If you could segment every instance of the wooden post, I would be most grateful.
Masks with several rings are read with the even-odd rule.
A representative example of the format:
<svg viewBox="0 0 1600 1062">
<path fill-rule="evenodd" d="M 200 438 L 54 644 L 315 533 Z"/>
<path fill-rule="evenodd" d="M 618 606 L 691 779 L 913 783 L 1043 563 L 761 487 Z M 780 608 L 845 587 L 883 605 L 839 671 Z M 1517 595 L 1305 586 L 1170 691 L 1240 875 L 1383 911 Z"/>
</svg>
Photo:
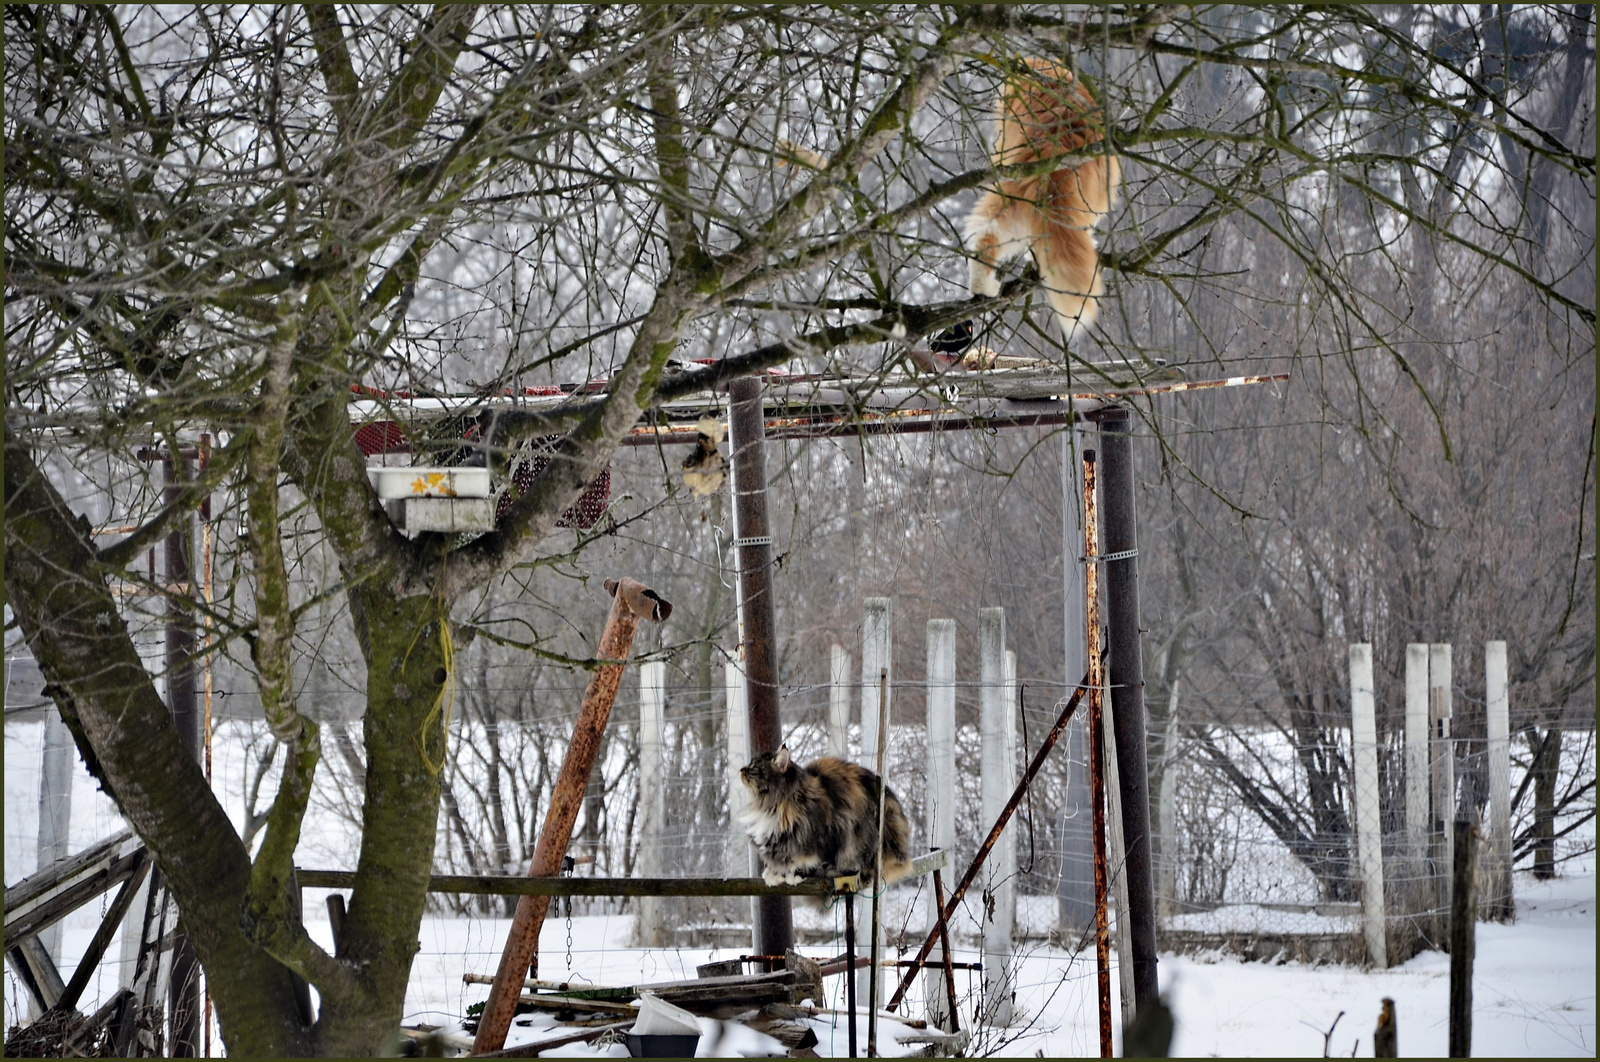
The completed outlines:
<svg viewBox="0 0 1600 1062">
<path fill-rule="evenodd" d="M 1424 643 L 1409 643 L 1406 650 L 1405 685 L 1405 771 L 1407 862 L 1405 897 L 1408 913 L 1414 917 L 1420 916 L 1430 938 L 1437 942 L 1437 933 L 1431 928 L 1437 921 L 1425 912 L 1433 909 L 1436 899 L 1430 866 L 1432 823 L 1430 811 L 1430 775 L 1431 769 L 1428 680 L 1429 676 L 1429 646 Z"/>
<path fill-rule="evenodd" d="M 1381 817 L 1379 800 L 1378 755 L 1375 719 L 1375 699 L 1371 647 L 1370 643 L 1357 643 L 1349 646 L 1349 663 L 1352 715 L 1352 751 L 1358 858 L 1361 882 L 1364 934 L 1369 961 L 1378 969 L 1387 968 L 1387 951 L 1382 858 Z"/>
<path fill-rule="evenodd" d="M 828 741 L 829 755 L 841 759 L 849 759 L 850 685 L 851 656 L 842 646 L 835 644 L 831 646 L 830 661 L 830 677 Z"/>
<path fill-rule="evenodd" d="M 529 870 L 530 877 L 552 877 L 559 874 L 594 761 L 597 756 L 638 623 L 641 617 L 664 623 L 673 608 L 663 598 L 631 579 L 605 581 L 614 600 L 596 653 L 601 660 L 613 661 L 598 668 L 586 689 L 570 743 L 562 763 Z M 503 1048 L 524 980 L 537 953 L 538 937 L 551 898 L 526 896 L 519 901 L 497 972 L 481 1017 L 472 1053 L 478 1054 Z"/>
<path fill-rule="evenodd" d="M 1437 883 L 1436 909 L 1445 914 L 1450 910 L 1451 869 L 1454 865 L 1452 824 L 1455 818 L 1455 787 L 1451 647 L 1448 643 L 1429 645 L 1429 698 L 1431 801 L 1434 871 Z"/>
<path fill-rule="evenodd" d="M 1486 722 L 1488 766 L 1490 787 L 1488 843 L 1485 882 L 1485 914 L 1489 919 L 1505 922 L 1514 921 L 1515 913 L 1511 867 L 1512 843 L 1510 816 L 1509 703 L 1507 645 L 1505 641 L 1493 640 L 1485 644 Z"/>
<path fill-rule="evenodd" d="M 880 717 L 887 719 L 892 704 L 879 705 L 885 688 L 891 701 L 893 686 L 892 651 L 892 603 L 890 598 L 866 598 L 864 605 L 861 692 L 861 763 L 869 768 L 873 767 L 879 736 Z M 869 998 L 875 981 L 879 999 L 884 995 L 881 966 L 875 972 L 871 967 L 855 972 L 858 998 Z M 881 948 L 886 942 L 886 938 L 867 942 L 869 950 L 875 944 Z M 886 671 L 889 678 L 887 687 L 880 681 Z M 879 933 L 885 932 L 880 924 Z"/>
<path fill-rule="evenodd" d="M 1472 967 L 1474 962 L 1476 903 L 1474 884 L 1478 832 L 1471 821 L 1459 819 L 1452 823 L 1453 833 L 1452 897 L 1450 908 L 1450 949 L 1449 1020 L 1448 1051 L 1451 1058 L 1471 1058 Z"/>
<path fill-rule="evenodd" d="M 665 810 L 662 761 L 665 694 L 665 662 L 656 660 L 646 662 L 640 667 L 639 788 L 640 822 L 637 873 L 644 877 L 658 877 L 664 874 L 663 841 Z M 666 902 L 660 897 L 641 897 L 638 903 L 637 939 L 643 947 L 665 947 L 672 943 L 665 917 Z"/>
<path fill-rule="evenodd" d="M 1108 871 L 1106 845 L 1107 828 L 1106 817 L 1104 690 L 1106 680 L 1101 653 L 1100 607 L 1098 569 L 1098 535 L 1096 473 L 1096 451 L 1089 449 L 1082 452 L 1085 513 L 1084 531 L 1086 568 L 1085 603 L 1089 714 L 1087 729 L 1089 748 L 1094 869 L 1096 963 L 1099 1043 L 1101 1058 L 1113 1057 L 1113 1038 L 1110 1010 L 1109 947 L 1107 908 Z"/>
<path fill-rule="evenodd" d="M 1007 701 L 1004 609 L 986 608 L 979 611 L 981 759 L 982 778 L 981 801 L 982 821 L 995 821 L 1003 811 L 1014 788 L 1014 706 Z M 1006 828 L 984 868 L 985 916 L 981 919 L 980 932 L 983 969 L 983 1022 L 997 1026 L 1009 1026 L 1012 1020 L 1011 939 L 1015 866 L 1014 829 Z"/>
<path fill-rule="evenodd" d="M 955 771 L 955 680 L 956 624 L 953 619 L 932 619 L 927 622 L 927 751 L 925 801 L 925 825 L 929 845 L 949 852 L 954 849 L 957 782 Z M 947 1005 L 940 974 L 931 964 L 924 978 L 928 1024 L 954 1032 L 954 1015 Z M 930 930 L 938 924 L 942 905 L 930 890 L 927 896 L 927 924 Z M 941 964 L 947 957 L 941 943 L 936 958 Z"/>
</svg>

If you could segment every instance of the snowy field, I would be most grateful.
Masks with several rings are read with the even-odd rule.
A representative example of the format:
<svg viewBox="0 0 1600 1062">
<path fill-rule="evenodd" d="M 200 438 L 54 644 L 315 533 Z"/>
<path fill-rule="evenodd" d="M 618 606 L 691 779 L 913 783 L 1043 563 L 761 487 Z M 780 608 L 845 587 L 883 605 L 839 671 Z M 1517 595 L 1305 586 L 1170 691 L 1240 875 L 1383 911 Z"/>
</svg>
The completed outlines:
<svg viewBox="0 0 1600 1062">
<path fill-rule="evenodd" d="M 1353 967 L 1255 963 L 1162 955 L 1161 980 L 1178 1020 L 1173 1053 L 1196 1056 L 1321 1056 L 1326 1032 L 1343 1011 L 1328 1045 L 1332 1055 L 1371 1055 L 1371 1032 L 1384 995 L 1396 1000 L 1401 1056 L 1443 1056 L 1447 1045 L 1448 956 L 1425 952 L 1394 971 L 1365 972 Z M 1516 884 L 1519 921 L 1512 925 L 1478 924 L 1473 1049 L 1478 1056 L 1589 1056 L 1595 1055 L 1595 868 L 1593 855 L 1562 864 L 1563 877 L 1543 884 L 1519 873 Z M 1089 1056 L 1097 1053 L 1092 949 L 1080 957 L 1038 944 L 1019 945 L 1017 1023 L 1010 1029 L 985 1031 L 968 1053 L 1013 1056 Z M 463 973 L 493 974 L 509 921 L 438 917 L 425 920 L 405 1020 L 447 1027 L 487 994 L 487 986 L 463 984 Z M 631 915 L 578 917 L 572 921 L 571 976 L 601 984 L 629 984 L 693 977 L 696 964 L 737 955 L 739 950 L 677 949 L 646 951 L 630 948 Z M 6 882 L 13 883 L 33 870 L 41 726 L 19 720 L 6 725 Z M 71 848 L 75 851 L 122 828 L 120 817 L 79 766 L 73 793 Z M 107 893 L 66 920 L 62 948 L 67 970 L 75 965 L 112 897 Z M 726 1031 L 706 1021 L 701 1054 L 759 1054 L 776 1044 L 747 1030 Z M 567 977 L 567 924 L 554 910 L 540 942 L 546 976 Z M 116 989 L 120 943 L 114 940 L 81 1005 L 90 1010 Z M 819 1054 L 846 1054 L 846 1030 L 829 1019 L 815 1019 Z M 312 936 L 330 944 L 322 891 L 306 890 Z M 26 1010 L 20 986 L 7 969 L 4 1017 L 8 1027 Z M 514 1027 L 509 1044 L 543 1038 L 548 1019 Z M 967 1026 L 977 992 L 976 979 L 958 972 Z M 626 1056 L 622 1045 L 601 1050 L 577 1044 L 550 1054 Z M 325 842 L 341 833 L 329 816 L 313 828 Z M 882 1029 L 884 1055 L 912 1050 L 892 1047 L 898 1024 Z M 825 927 L 833 915 L 801 911 L 796 921 Z M 302 865 L 333 866 L 325 851 L 303 853 Z M 828 986 L 842 1007 L 843 979 L 829 978 Z M 977 961 L 975 951 L 958 947 L 958 960 Z M 805 948 L 812 955 L 833 954 L 833 947 Z M 917 995 L 908 1013 L 921 1015 Z"/>
</svg>

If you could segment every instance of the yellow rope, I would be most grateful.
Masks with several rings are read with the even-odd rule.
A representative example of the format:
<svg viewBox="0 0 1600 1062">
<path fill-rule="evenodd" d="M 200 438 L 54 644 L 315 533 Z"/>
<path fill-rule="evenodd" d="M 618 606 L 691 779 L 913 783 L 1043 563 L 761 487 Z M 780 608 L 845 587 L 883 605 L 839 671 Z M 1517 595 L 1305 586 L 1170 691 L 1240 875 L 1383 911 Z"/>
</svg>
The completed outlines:
<svg viewBox="0 0 1600 1062">
<path fill-rule="evenodd" d="M 446 759 L 445 750 L 441 748 L 437 765 L 431 760 L 427 748 L 427 737 L 432 725 L 443 714 L 444 743 L 448 742 L 448 728 L 451 722 L 455 697 L 455 682 L 453 656 L 453 645 L 448 616 L 441 613 L 438 624 L 440 649 L 445 671 L 445 678 L 435 702 L 423 721 L 419 737 L 419 747 L 425 767 L 436 777 L 441 771 Z"/>
</svg>

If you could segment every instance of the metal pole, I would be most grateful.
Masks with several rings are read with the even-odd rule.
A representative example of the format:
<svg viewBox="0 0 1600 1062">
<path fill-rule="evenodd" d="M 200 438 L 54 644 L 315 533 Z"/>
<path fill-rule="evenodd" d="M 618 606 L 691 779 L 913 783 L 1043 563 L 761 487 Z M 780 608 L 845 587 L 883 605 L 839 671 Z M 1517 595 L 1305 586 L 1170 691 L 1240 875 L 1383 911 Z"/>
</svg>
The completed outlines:
<svg viewBox="0 0 1600 1062">
<path fill-rule="evenodd" d="M 1130 410 L 1112 407 L 1099 412 L 1103 454 L 1105 544 L 1106 566 L 1109 648 L 1116 684 L 1112 697 L 1125 854 L 1123 874 L 1127 884 L 1129 922 L 1134 961 L 1133 978 L 1137 1013 L 1158 1002 L 1154 885 L 1146 756 L 1146 723 L 1139 619 L 1135 505 Z"/>
<path fill-rule="evenodd" d="M 1085 587 L 1089 714 L 1088 723 L 1093 849 L 1096 966 L 1100 1057 L 1113 1057 L 1110 992 L 1105 795 L 1104 789 L 1103 690 L 1104 680 L 1100 641 L 1096 451 L 1085 450 L 1082 457 L 1085 507 Z"/>
<path fill-rule="evenodd" d="M 1478 832 L 1473 822 L 1457 818 L 1451 825 L 1453 834 L 1453 856 L 1450 916 L 1450 958 L 1448 1049 L 1450 1058 L 1471 1058 L 1472 994 L 1472 971 L 1474 962 L 1476 906 L 1475 887 L 1475 869 Z"/>
<path fill-rule="evenodd" d="M 612 662 L 598 667 L 586 689 L 575 727 L 554 788 L 529 871 L 529 877 L 554 877 L 559 873 L 587 787 L 588 778 L 599 748 L 640 618 L 664 622 L 671 613 L 671 604 L 634 580 L 625 578 L 619 582 L 607 580 L 606 587 L 614 599 L 598 648 L 598 658 Z M 536 956 L 539 934 L 551 898 L 547 896 L 523 896 L 518 904 L 495 979 L 483 1010 L 472 1053 L 478 1054 L 503 1048 L 520 994 L 520 988 Z"/>
<path fill-rule="evenodd" d="M 739 601 L 743 630 L 751 751 L 753 756 L 778 749 L 781 739 L 779 716 L 776 621 L 772 577 L 772 546 L 767 507 L 762 382 L 758 377 L 743 377 L 730 383 L 730 437 L 737 536 L 735 542 L 740 590 Z M 794 939 L 790 902 L 787 897 L 757 897 L 754 947 L 757 954 L 785 954 L 793 947 Z"/>
<path fill-rule="evenodd" d="M 881 899 L 884 892 L 882 873 L 883 826 L 885 815 L 885 759 L 888 729 L 888 671 L 885 667 L 880 673 L 876 754 L 877 791 L 876 842 L 874 848 L 873 889 L 871 915 L 871 928 L 868 1033 L 868 1057 L 877 1057 L 878 1000 L 880 991 L 881 949 Z"/>
<path fill-rule="evenodd" d="M 848 1017 L 848 1041 L 849 1057 L 854 1058 L 858 1057 L 856 1022 L 857 999 L 855 978 L 851 972 L 845 975 Z M 845 895 L 846 909 L 845 913 L 847 970 L 855 970 L 855 929 L 854 908 L 855 894 L 852 890 Z"/>
<path fill-rule="evenodd" d="M 933 872 L 933 890 L 938 915 L 937 922 L 940 935 L 941 957 L 944 970 L 944 979 L 947 996 L 946 1002 L 948 1027 L 946 1031 L 954 1033 L 959 1031 L 958 1006 L 951 946 L 947 921 L 943 914 L 945 901 L 941 871 L 936 868 Z"/>
</svg>

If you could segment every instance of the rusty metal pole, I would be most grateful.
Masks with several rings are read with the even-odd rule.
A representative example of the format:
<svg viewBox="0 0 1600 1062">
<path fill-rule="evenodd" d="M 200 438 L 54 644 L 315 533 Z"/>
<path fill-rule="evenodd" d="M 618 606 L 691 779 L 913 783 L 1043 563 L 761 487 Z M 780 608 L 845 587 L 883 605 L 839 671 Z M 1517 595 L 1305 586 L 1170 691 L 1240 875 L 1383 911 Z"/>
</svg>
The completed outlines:
<svg viewBox="0 0 1600 1062">
<path fill-rule="evenodd" d="M 1092 821 L 1095 933 L 1099 1036 L 1101 1057 L 1113 1057 L 1111 1014 L 1107 899 L 1108 891 L 1106 820 L 1103 755 L 1103 695 L 1104 679 L 1100 640 L 1100 629 L 1096 451 L 1085 450 L 1082 457 L 1085 510 L 1085 603 L 1089 706 L 1087 728 L 1088 733 Z"/>
<path fill-rule="evenodd" d="M 779 717 L 776 619 L 772 579 L 773 545 L 768 518 L 762 387 L 760 378 L 744 377 L 730 383 L 730 442 L 734 499 L 740 611 L 743 634 L 751 756 L 777 750 L 782 739 Z M 754 905 L 755 925 L 754 952 L 764 955 L 784 955 L 794 946 L 791 901 L 787 896 L 761 896 Z"/>
<path fill-rule="evenodd" d="M 1133 967 L 1135 1015 L 1158 1002 L 1154 882 L 1146 751 L 1147 743 L 1139 617 L 1136 521 L 1130 410 L 1112 406 L 1095 414 L 1101 429 L 1104 546 L 1109 652 L 1116 683 L 1111 691 L 1124 845 L 1124 864 Z"/>
<path fill-rule="evenodd" d="M 629 577 L 619 581 L 607 580 L 605 586 L 614 599 L 598 649 L 598 657 L 612 662 L 598 667 L 585 692 L 577 722 L 560 771 L 529 870 L 529 877 L 558 877 L 571 836 L 640 618 L 664 623 L 673 607 L 658 595 Z M 472 1053 L 502 1050 L 512 1020 L 523 983 L 536 956 L 539 935 L 550 901 L 550 896 L 521 896 L 497 973 L 482 1014 Z"/>
</svg>

